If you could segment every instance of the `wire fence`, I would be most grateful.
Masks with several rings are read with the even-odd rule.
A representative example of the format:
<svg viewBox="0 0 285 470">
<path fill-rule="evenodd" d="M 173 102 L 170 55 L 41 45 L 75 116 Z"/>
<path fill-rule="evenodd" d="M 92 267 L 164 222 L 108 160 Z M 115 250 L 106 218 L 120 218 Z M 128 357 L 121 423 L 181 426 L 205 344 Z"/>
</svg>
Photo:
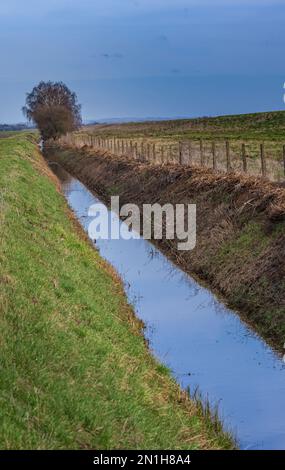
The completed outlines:
<svg viewBox="0 0 285 470">
<path fill-rule="evenodd" d="M 229 172 L 241 172 L 270 179 L 272 181 L 285 182 L 285 144 L 278 142 L 259 142 L 255 141 L 247 142 L 236 140 L 214 141 L 198 139 L 177 142 L 155 139 L 140 138 L 136 139 L 105 138 L 85 133 L 72 133 L 61 138 L 60 143 L 79 148 L 86 146 L 95 149 L 107 151 L 117 156 L 129 157 L 142 162 L 151 162 L 155 164 L 176 164 L 211 168 L 216 171 Z"/>
</svg>

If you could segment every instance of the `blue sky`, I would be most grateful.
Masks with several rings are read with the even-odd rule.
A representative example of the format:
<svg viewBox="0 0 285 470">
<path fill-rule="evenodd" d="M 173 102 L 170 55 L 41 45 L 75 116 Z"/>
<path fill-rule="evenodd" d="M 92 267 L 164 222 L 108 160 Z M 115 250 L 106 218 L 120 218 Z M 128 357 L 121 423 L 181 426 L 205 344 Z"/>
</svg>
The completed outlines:
<svg viewBox="0 0 285 470">
<path fill-rule="evenodd" d="M 284 63 L 285 41 L 284 29 L 285 19 L 285 0 L 71 0 L 10 0 L 0 4 L 0 122 L 14 122 L 23 120 L 21 109 L 27 92 L 40 80 L 63 80 L 78 94 L 79 100 L 83 105 L 83 115 L 85 119 L 134 116 L 191 116 L 224 114 L 279 109 L 284 107 L 282 99 L 285 76 Z"/>
</svg>

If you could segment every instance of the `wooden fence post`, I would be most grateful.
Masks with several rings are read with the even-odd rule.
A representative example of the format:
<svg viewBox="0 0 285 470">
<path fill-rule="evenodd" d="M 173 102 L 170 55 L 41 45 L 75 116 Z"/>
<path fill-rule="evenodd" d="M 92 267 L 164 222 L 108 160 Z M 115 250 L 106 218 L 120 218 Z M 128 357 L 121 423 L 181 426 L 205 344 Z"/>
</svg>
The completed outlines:
<svg viewBox="0 0 285 470">
<path fill-rule="evenodd" d="M 150 145 L 151 144 L 147 143 L 147 160 L 150 161 Z"/>
<path fill-rule="evenodd" d="M 284 177 L 285 175 L 285 145 L 283 145 L 283 163 Z"/>
<path fill-rule="evenodd" d="M 179 164 L 181 165 L 183 164 L 183 160 L 182 162 L 183 158 L 182 144 L 183 143 L 179 142 Z"/>
<path fill-rule="evenodd" d="M 188 146 L 188 163 L 191 164 L 192 162 L 192 145 L 191 141 L 189 141 Z"/>
<path fill-rule="evenodd" d="M 152 153 L 153 157 L 153 161 L 156 162 L 156 147 L 155 143 L 153 144 Z"/>
<path fill-rule="evenodd" d="M 161 163 L 164 163 L 164 147 L 162 144 L 161 149 Z"/>
<path fill-rule="evenodd" d="M 171 162 L 172 158 L 172 146 L 170 145 L 169 144 L 168 148 L 167 163 Z"/>
<path fill-rule="evenodd" d="M 246 174 L 247 170 L 247 166 L 246 149 L 244 142 L 242 145 L 242 158 L 243 166 L 243 170 Z"/>
<path fill-rule="evenodd" d="M 214 140 L 212 143 L 212 152 L 213 164 L 213 168 L 215 171 L 217 167 L 216 154 L 216 145 Z"/>
<path fill-rule="evenodd" d="M 172 163 L 174 159 L 175 153 L 175 149 L 173 145 L 170 145 L 169 148 L 168 163 Z"/>
<path fill-rule="evenodd" d="M 226 160 L 227 168 L 227 172 L 230 172 L 231 168 L 230 151 L 230 144 L 228 140 L 226 142 Z"/>
<path fill-rule="evenodd" d="M 204 150 L 203 141 L 204 140 L 200 139 L 200 159 L 201 165 L 203 168 L 204 164 Z"/>
<path fill-rule="evenodd" d="M 141 142 L 141 157 L 144 162 L 144 144 L 145 143 Z"/>
<path fill-rule="evenodd" d="M 133 157 L 133 143 L 131 139 L 130 144 L 130 152 L 132 159 Z"/>
<path fill-rule="evenodd" d="M 261 164 L 261 168 L 262 176 L 265 177 L 267 172 L 266 164 L 266 160 L 264 148 L 264 143 L 260 144 L 260 152 Z"/>
</svg>

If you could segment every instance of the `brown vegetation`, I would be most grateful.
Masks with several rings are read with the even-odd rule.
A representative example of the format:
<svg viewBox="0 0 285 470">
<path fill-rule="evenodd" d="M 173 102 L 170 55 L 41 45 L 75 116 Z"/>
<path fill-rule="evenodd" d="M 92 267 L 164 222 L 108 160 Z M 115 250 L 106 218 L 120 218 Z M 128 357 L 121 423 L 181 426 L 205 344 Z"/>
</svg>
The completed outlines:
<svg viewBox="0 0 285 470">
<path fill-rule="evenodd" d="M 77 150 L 56 148 L 56 152 L 51 149 L 53 159 L 60 161 L 63 165 L 103 198 L 108 203 L 110 195 L 117 194 L 121 196 L 120 203 L 131 202 L 138 204 L 149 203 L 196 203 L 198 216 L 197 246 L 192 252 L 178 252 L 175 241 L 164 240 L 158 245 L 170 258 L 187 272 L 206 282 L 232 307 L 238 309 L 246 321 L 256 327 L 259 332 L 281 351 L 285 337 L 285 189 L 255 178 L 230 174 L 215 174 L 211 170 L 170 165 L 158 166 L 122 158 L 114 157 L 108 153 L 96 153 L 87 149 Z"/>
</svg>

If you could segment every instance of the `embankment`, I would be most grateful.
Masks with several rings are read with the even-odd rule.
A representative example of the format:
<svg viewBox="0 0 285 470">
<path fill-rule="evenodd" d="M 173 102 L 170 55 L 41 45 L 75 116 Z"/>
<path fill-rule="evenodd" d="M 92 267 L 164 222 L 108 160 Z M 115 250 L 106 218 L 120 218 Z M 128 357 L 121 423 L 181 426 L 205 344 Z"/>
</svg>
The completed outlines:
<svg viewBox="0 0 285 470">
<path fill-rule="evenodd" d="M 73 217 L 58 186 L 58 182 L 48 168 L 31 136 L 18 136 L 0 140 L 0 300 L 1 379 L 0 384 L 1 419 L 0 424 L 0 449 L 116 449 L 120 448 L 149 449 L 232 448 L 233 444 L 220 428 L 203 415 L 202 410 L 183 393 L 171 378 L 168 370 L 157 363 L 148 351 L 141 333 L 142 327 L 126 300 L 121 281 L 94 249 Z"/>
<path fill-rule="evenodd" d="M 159 243 L 160 248 L 177 264 L 187 272 L 203 281 L 222 297 L 229 306 L 239 311 L 242 317 L 277 349 L 282 352 L 285 338 L 285 190 L 262 180 L 231 174 L 215 174 L 209 170 L 170 165 L 156 166 L 111 156 L 107 153 L 97 153 L 86 148 L 79 150 L 58 147 L 49 149 L 48 158 L 59 161 L 67 169 L 97 193 L 108 203 L 111 195 L 120 195 L 120 203 L 135 203 L 141 205 L 145 203 L 197 203 L 197 247 L 191 252 L 178 252 L 175 241 L 164 240 Z"/>
</svg>

